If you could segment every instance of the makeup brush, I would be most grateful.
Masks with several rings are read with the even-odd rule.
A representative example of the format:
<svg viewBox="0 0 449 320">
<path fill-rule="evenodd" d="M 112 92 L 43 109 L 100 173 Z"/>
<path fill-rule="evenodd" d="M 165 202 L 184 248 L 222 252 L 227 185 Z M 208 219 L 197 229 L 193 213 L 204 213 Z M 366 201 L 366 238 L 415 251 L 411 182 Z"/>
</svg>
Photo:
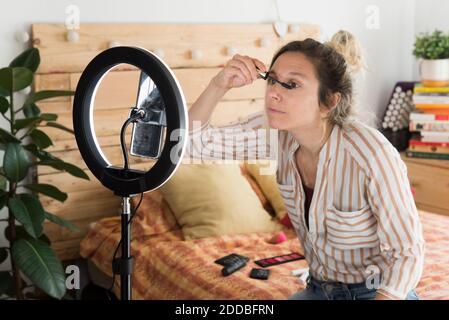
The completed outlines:
<svg viewBox="0 0 449 320">
<path fill-rule="evenodd" d="M 256 70 L 257 70 L 260 77 L 265 80 L 269 79 L 279 84 L 283 87 L 289 90 L 293 89 L 297 86 L 289 84 L 284 82 L 282 82 L 268 75 L 269 72 L 261 72 L 256 66 Z"/>
<path fill-rule="evenodd" d="M 268 72 L 263 72 L 258 68 L 256 66 L 256 69 L 259 75 L 262 79 L 267 80 L 268 76 Z"/>
</svg>

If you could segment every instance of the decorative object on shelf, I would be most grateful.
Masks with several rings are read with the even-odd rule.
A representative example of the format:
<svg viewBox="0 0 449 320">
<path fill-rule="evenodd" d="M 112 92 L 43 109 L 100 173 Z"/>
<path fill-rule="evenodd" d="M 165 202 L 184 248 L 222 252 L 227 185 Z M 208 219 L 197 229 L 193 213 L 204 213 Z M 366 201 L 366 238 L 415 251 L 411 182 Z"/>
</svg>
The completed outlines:
<svg viewBox="0 0 449 320">
<path fill-rule="evenodd" d="M 237 50 L 235 47 L 230 46 L 226 48 L 226 55 L 231 57 L 235 55 L 235 53 L 236 55 L 238 51 Z"/>
<path fill-rule="evenodd" d="M 278 21 L 274 23 L 273 26 L 276 33 L 280 38 L 284 38 L 288 30 L 288 24 L 282 21 Z"/>
<path fill-rule="evenodd" d="M 75 30 L 68 30 L 66 36 L 67 41 L 71 43 L 76 43 L 78 42 L 80 37 L 78 32 Z"/>
<path fill-rule="evenodd" d="M 392 144 L 400 151 L 404 151 L 408 146 L 408 141 L 410 136 L 409 127 L 409 122 L 410 112 L 414 110 L 414 106 L 412 97 L 413 95 L 414 82 L 398 82 L 394 87 L 393 91 L 389 100 L 389 102 L 383 117 L 381 131 Z"/>
<path fill-rule="evenodd" d="M 443 87 L 449 85 L 449 34 L 446 34 L 439 30 L 435 30 L 432 34 L 426 33 L 422 33 L 416 37 L 413 54 L 416 58 L 421 59 L 419 62 L 419 71 L 422 84 L 427 87 Z"/>
<path fill-rule="evenodd" d="M 201 50 L 199 49 L 193 49 L 190 51 L 190 55 L 191 59 L 196 60 L 200 60 L 203 56 L 203 54 Z"/>
<path fill-rule="evenodd" d="M 277 0 L 274 0 L 277 16 L 277 21 L 273 23 L 273 26 L 274 30 L 278 37 L 283 38 L 284 38 L 287 33 L 288 29 L 288 24 L 280 19 L 280 12 L 278 2 Z"/>
<path fill-rule="evenodd" d="M 264 37 L 260 38 L 259 43 L 260 47 L 265 48 L 269 47 L 271 44 L 271 39 L 267 36 L 262 36 Z"/>
<path fill-rule="evenodd" d="M 29 41 L 30 37 L 29 33 L 23 30 L 18 30 L 15 34 L 15 38 L 18 42 L 23 43 L 27 43 Z"/>
</svg>

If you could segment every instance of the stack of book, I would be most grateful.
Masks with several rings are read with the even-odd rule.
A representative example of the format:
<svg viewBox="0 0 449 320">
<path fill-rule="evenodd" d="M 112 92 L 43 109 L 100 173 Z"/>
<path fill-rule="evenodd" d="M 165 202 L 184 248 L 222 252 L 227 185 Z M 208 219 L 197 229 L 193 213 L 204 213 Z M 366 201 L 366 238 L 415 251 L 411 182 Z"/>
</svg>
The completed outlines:
<svg viewBox="0 0 449 320">
<path fill-rule="evenodd" d="M 410 115 L 410 123 L 409 127 L 413 137 L 409 141 L 409 147 L 406 152 L 406 156 L 417 158 L 440 159 L 449 160 L 449 115 L 439 114 L 412 112 Z"/>
<path fill-rule="evenodd" d="M 414 86 L 413 102 L 415 105 L 416 109 L 424 113 L 427 113 L 443 115 L 449 115 L 449 87 L 425 87 L 419 83 Z"/>
<path fill-rule="evenodd" d="M 406 156 L 418 158 L 442 159 L 449 160 L 449 87 L 426 87 L 419 83 L 414 86 L 413 100 L 416 110 L 410 114 L 410 118 L 409 129 L 412 134 L 412 137 L 409 142 L 409 147 L 406 152 Z"/>
</svg>

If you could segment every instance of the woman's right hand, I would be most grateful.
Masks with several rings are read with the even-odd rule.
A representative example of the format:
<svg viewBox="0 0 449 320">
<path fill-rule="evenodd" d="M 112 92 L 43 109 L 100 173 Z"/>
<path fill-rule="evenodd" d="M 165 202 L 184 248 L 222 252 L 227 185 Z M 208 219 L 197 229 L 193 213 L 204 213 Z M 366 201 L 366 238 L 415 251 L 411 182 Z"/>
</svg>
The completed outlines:
<svg viewBox="0 0 449 320">
<path fill-rule="evenodd" d="M 236 88 L 251 84 L 256 79 L 260 78 L 256 69 L 256 67 L 262 72 L 266 72 L 267 69 L 263 62 L 257 59 L 248 56 L 244 56 L 237 54 L 233 56 L 233 58 L 228 61 L 224 67 L 212 80 L 213 84 L 222 89 L 228 90 L 232 88 Z"/>
</svg>

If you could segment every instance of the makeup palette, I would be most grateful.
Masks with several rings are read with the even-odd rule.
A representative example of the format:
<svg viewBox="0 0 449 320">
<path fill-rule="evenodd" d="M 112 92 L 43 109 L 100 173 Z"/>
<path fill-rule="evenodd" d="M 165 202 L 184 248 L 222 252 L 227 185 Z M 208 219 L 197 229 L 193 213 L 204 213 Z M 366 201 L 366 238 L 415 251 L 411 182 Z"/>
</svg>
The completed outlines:
<svg viewBox="0 0 449 320">
<path fill-rule="evenodd" d="M 256 264 L 264 268 L 289 262 L 299 260 L 301 260 L 305 258 L 304 256 L 300 254 L 295 252 L 296 253 L 292 253 L 273 257 L 269 258 L 262 259 L 255 261 Z"/>
</svg>

